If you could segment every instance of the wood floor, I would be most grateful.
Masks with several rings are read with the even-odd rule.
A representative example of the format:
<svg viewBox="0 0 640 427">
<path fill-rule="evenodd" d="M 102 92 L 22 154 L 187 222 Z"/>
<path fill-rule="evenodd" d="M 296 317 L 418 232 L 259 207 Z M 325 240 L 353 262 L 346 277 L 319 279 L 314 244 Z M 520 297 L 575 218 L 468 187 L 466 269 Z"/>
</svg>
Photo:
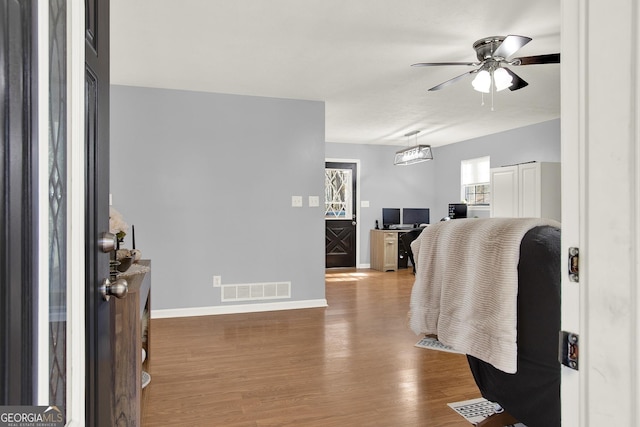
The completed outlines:
<svg viewBox="0 0 640 427">
<path fill-rule="evenodd" d="M 152 320 L 150 371 L 152 382 L 145 390 L 143 402 L 143 426 L 215 426 L 234 427 L 303 426 L 341 427 L 350 426 L 471 426 L 446 403 L 480 397 L 464 356 L 413 347 L 419 338 L 407 328 L 407 315 L 413 276 L 409 270 L 383 273 L 372 270 L 327 270 L 326 285 L 327 308 L 292 310 L 275 312 Z"/>
</svg>

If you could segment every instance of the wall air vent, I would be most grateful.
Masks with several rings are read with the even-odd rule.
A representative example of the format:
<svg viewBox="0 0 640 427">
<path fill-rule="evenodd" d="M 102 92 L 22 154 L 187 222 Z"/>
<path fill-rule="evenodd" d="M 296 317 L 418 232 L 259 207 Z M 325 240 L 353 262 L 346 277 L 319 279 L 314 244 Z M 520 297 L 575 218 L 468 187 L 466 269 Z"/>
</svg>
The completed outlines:
<svg viewBox="0 0 640 427">
<path fill-rule="evenodd" d="M 221 302 L 247 301 L 265 300 L 278 299 L 284 299 L 291 298 L 291 282 L 271 282 L 267 283 L 239 284 L 221 285 Z"/>
</svg>

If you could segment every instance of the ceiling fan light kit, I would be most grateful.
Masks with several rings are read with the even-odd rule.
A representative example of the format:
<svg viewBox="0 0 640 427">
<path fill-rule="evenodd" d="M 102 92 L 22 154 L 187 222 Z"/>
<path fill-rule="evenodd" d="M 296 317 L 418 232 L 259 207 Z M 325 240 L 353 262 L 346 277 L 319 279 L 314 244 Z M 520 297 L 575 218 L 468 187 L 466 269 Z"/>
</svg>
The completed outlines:
<svg viewBox="0 0 640 427">
<path fill-rule="evenodd" d="M 482 70 L 477 73 L 477 76 L 473 79 L 472 84 L 474 90 L 484 93 L 489 93 L 491 86 L 491 76 L 489 72 L 485 70 Z"/>
<path fill-rule="evenodd" d="M 503 68 L 500 67 L 493 71 L 493 80 L 496 90 L 497 91 L 501 91 L 510 87 L 513 85 L 513 77 Z"/>
</svg>

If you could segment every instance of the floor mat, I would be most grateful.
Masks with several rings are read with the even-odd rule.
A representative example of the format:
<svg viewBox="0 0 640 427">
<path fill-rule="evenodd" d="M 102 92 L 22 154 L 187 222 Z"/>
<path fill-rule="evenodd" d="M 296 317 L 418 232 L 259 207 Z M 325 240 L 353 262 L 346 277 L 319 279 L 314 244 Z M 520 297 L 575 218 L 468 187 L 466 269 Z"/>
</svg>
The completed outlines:
<svg viewBox="0 0 640 427">
<path fill-rule="evenodd" d="M 495 414 L 494 404 L 483 398 L 474 399 L 463 401 L 450 403 L 446 404 L 472 424 L 475 425 L 491 415 Z"/>
<path fill-rule="evenodd" d="M 461 354 L 465 354 L 458 351 L 453 348 L 442 343 L 435 338 L 431 337 L 425 337 L 418 341 L 415 345 L 415 347 L 442 351 L 447 352 Z"/>
</svg>

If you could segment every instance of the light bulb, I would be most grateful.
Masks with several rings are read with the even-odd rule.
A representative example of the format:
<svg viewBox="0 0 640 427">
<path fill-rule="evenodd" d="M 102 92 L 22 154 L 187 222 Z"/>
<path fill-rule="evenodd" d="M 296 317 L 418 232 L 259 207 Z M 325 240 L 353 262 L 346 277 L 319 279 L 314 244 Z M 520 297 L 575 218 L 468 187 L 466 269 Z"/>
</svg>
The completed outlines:
<svg viewBox="0 0 640 427">
<path fill-rule="evenodd" d="M 495 86 L 497 91 L 504 90 L 512 85 L 513 77 L 503 68 L 498 68 L 494 71 L 493 75 Z"/>
<path fill-rule="evenodd" d="M 491 76 L 489 72 L 485 70 L 482 70 L 477 73 L 477 75 L 472 82 L 473 87 L 477 91 L 485 93 L 489 93 L 491 86 Z"/>
</svg>

